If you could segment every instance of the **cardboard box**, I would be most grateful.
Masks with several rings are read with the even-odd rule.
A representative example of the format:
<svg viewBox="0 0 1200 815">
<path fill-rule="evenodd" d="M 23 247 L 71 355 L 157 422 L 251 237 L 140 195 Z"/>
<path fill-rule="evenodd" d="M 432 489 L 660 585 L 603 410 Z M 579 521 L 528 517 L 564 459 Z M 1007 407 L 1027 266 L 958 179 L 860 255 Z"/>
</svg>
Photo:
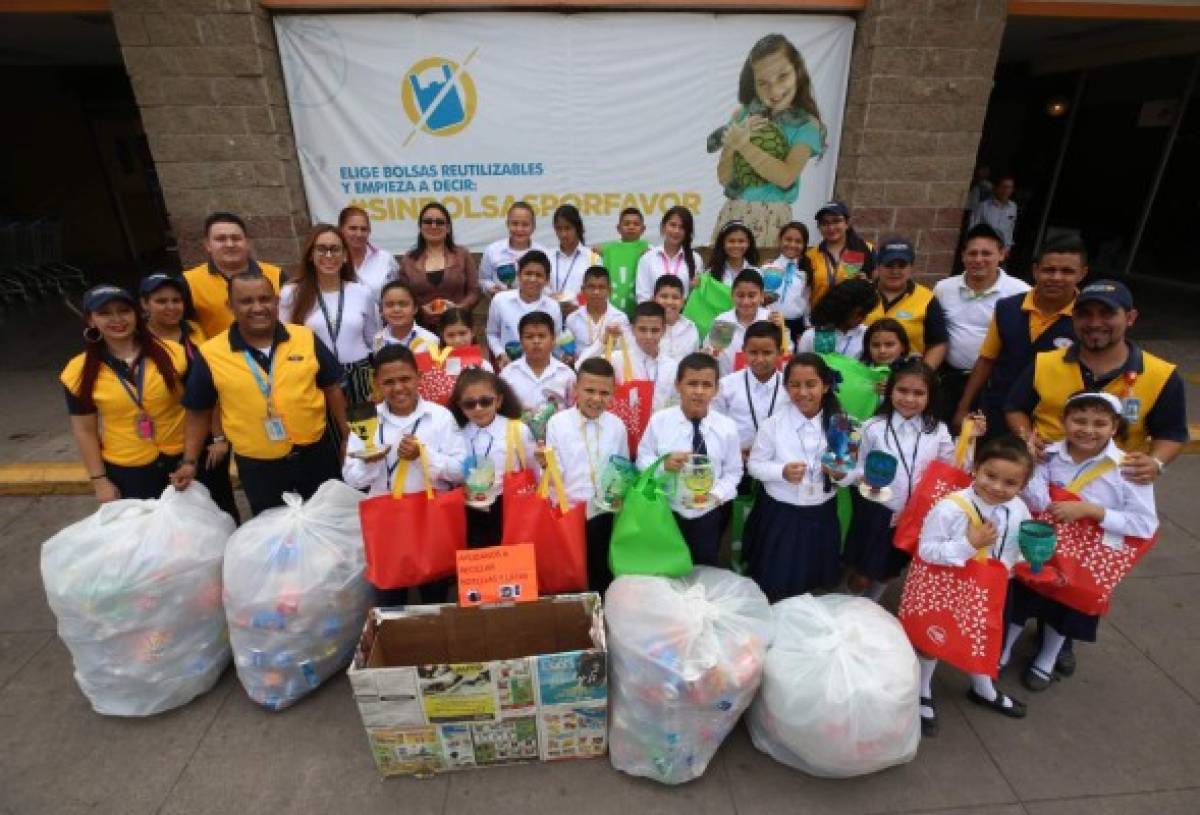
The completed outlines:
<svg viewBox="0 0 1200 815">
<path fill-rule="evenodd" d="M 600 596 L 595 593 L 550 596 L 530 603 L 462 608 L 452 605 L 430 605 L 371 611 L 348 675 L 374 757 L 382 775 L 424 775 L 473 767 L 604 756 L 607 746 L 607 656 Z"/>
</svg>

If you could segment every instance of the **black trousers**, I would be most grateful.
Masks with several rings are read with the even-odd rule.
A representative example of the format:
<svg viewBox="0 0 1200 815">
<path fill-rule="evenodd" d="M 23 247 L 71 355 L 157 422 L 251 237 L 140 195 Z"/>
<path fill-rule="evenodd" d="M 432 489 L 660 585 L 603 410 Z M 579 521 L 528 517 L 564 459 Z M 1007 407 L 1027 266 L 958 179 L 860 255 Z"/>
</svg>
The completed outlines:
<svg viewBox="0 0 1200 815">
<path fill-rule="evenodd" d="M 729 517 L 729 504 L 724 504 L 696 518 L 686 518 L 674 512 L 674 515 L 682 535 L 690 550 L 694 565 L 719 566 L 720 545 Z"/>
<path fill-rule="evenodd" d="M 158 499 L 169 483 L 169 476 L 178 466 L 182 454 L 169 455 L 161 454 L 156 460 L 145 465 L 135 467 L 118 465 L 104 461 L 105 476 L 117 487 L 121 498 L 136 499 Z"/>
<path fill-rule="evenodd" d="M 588 520 L 586 526 L 588 581 L 589 589 L 603 594 L 614 579 L 609 566 L 609 552 L 615 517 L 614 513 L 603 512 Z"/>
<path fill-rule="evenodd" d="M 296 445 L 288 455 L 278 459 L 257 459 L 240 455 L 236 456 L 242 486 L 254 517 L 268 509 L 283 505 L 282 495 L 286 492 L 296 492 L 307 501 L 326 480 L 341 478 L 341 471 L 337 450 L 328 431 L 320 441 L 309 445 Z"/>
<path fill-rule="evenodd" d="M 938 369 L 940 384 L 941 396 L 939 414 L 941 420 L 949 424 L 962 398 L 970 371 L 962 371 L 943 365 Z M 976 407 L 979 399 L 971 407 Z"/>
<path fill-rule="evenodd" d="M 200 455 L 197 468 L 196 479 L 208 489 L 212 499 L 220 509 L 230 515 L 236 523 L 240 524 L 240 514 L 236 504 L 230 473 L 230 462 L 231 456 L 227 456 L 215 467 L 210 469 L 207 465 L 207 445 L 213 441 L 210 437 L 206 442 L 205 449 Z"/>
</svg>

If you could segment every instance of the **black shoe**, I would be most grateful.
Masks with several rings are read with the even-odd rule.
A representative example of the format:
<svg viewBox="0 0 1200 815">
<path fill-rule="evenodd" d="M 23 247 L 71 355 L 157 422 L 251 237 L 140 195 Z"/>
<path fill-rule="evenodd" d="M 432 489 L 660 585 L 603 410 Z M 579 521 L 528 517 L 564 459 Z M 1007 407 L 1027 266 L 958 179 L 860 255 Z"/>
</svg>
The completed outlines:
<svg viewBox="0 0 1200 815">
<path fill-rule="evenodd" d="M 1076 658 L 1073 650 L 1064 646 L 1057 658 L 1054 668 L 1055 673 L 1063 677 L 1070 677 L 1076 672 Z"/>
<path fill-rule="evenodd" d="M 1031 664 L 1021 678 L 1022 685 L 1027 689 L 1033 692 L 1041 692 L 1047 689 L 1056 678 L 1052 675 L 1046 673 L 1036 666 Z"/>
<path fill-rule="evenodd" d="M 1007 696 L 1003 693 L 998 691 L 995 699 L 988 700 L 979 694 L 973 688 L 968 691 L 967 698 L 975 704 L 991 709 L 1008 717 L 1016 719 L 1024 718 L 1026 714 L 1026 706 L 1020 701 Z M 1009 705 L 1005 705 L 1005 701 L 1009 701 Z"/>
<path fill-rule="evenodd" d="M 937 735 L 939 731 L 939 726 L 935 704 L 932 698 L 924 697 L 920 697 L 918 705 L 927 707 L 934 711 L 933 715 L 928 717 L 922 715 L 919 716 L 922 734 L 923 737 L 933 737 Z"/>
</svg>

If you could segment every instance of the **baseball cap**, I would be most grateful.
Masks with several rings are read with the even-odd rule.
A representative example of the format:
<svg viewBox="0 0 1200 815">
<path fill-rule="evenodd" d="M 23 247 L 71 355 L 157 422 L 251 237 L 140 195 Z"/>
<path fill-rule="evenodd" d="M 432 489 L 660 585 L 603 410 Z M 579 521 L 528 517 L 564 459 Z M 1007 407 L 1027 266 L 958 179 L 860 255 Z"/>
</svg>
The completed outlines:
<svg viewBox="0 0 1200 815">
<path fill-rule="evenodd" d="M 829 201 L 818 209 L 814 217 L 819 220 L 824 214 L 837 215 L 849 219 L 850 215 L 850 210 L 844 203 L 837 201 Z"/>
<path fill-rule="evenodd" d="M 94 287 L 85 292 L 82 298 L 82 307 L 85 312 L 92 312 L 115 300 L 119 300 L 136 307 L 137 303 L 134 297 L 126 290 L 117 286 L 109 284 L 103 284 Z"/>
<path fill-rule="evenodd" d="M 186 294 L 186 285 L 184 281 L 166 273 L 158 272 L 147 276 L 140 282 L 139 293 L 142 297 L 146 297 L 166 285 L 171 285 L 175 287 Z"/>
<path fill-rule="evenodd" d="M 1122 309 L 1127 311 L 1133 309 L 1133 298 L 1128 288 L 1122 283 L 1112 280 L 1100 280 L 1089 284 L 1080 291 L 1076 298 L 1076 305 L 1088 302 L 1100 302 L 1114 309 Z"/>
<path fill-rule="evenodd" d="M 878 264 L 883 265 L 897 261 L 902 261 L 909 264 L 913 263 L 915 259 L 915 251 L 913 245 L 908 240 L 898 237 L 891 237 L 882 242 L 878 250 Z"/>
</svg>

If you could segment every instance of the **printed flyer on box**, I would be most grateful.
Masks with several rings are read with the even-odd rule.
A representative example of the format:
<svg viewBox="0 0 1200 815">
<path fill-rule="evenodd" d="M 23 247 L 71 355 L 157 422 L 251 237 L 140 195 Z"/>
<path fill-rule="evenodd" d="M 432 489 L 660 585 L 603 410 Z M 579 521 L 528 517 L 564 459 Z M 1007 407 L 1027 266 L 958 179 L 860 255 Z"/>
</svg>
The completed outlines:
<svg viewBox="0 0 1200 815">
<path fill-rule="evenodd" d="M 603 755 L 606 749 L 607 723 L 607 707 L 604 703 L 587 706 L 545 708 L 540 712 L 541 730 L 543 735 L 542 758 L 548 760 L 595 757 Z"/>
<path fill-rule="evenodd" d="M 538 732 L 536 717 L 528 716 L 508 718 L 493 722 L 477 722 L 470 725 L 474 739 L 474 751 L 477 764 L 481 765 L 533 760 L 539 758 Z"/>
<path fill-rule="evenodd" d="M 492 680 L 491 663 L 462 663 L 426 665 L 418 667 L 421 694 L 426 716 L 430 723 L 438 723 L 493 720 L 497 715 L 497 694 Z"/>
<path fill-rule="evenodd" d="M 418 687 L 417 669 L 409 667 L 372 670 L 368 672 L 350 672 L 350 680 L 365 727 L 412 727 L 426 724 Z"/>
<path fill-rule="evenodd" d="M 404 774 L 423 774 L 443 768 L 444 763 L 437 731 L 433 726 L 413 728 L 368 728 L 368 735 L 377 764 L 384 775 Z"/>
<path fill-rule="evenodd" d="M 530 660 L 526 659 L 500 660 L 492 663 L 497 673 L 496 680 L 501 711 L 506 714 L 516 711 L 526 711 L 536 706 L 533 682 L 533 673 Z"/>
<path fill-rule="evenodd" d="M 608 696 L 606 654 L 598 651 L 577 651 L 537 656 L 537 674 L 540 705 L 547 706 L 604 700 Z"/>
</svg>

